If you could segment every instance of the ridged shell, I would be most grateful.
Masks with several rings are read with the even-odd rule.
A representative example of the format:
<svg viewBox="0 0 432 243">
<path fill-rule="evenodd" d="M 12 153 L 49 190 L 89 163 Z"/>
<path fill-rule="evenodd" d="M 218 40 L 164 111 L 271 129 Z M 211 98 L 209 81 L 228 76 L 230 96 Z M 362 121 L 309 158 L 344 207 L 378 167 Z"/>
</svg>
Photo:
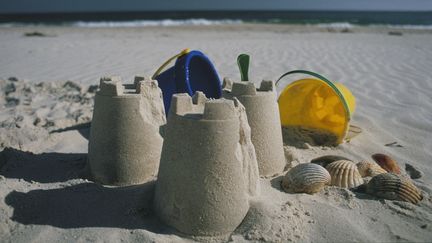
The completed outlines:
<svg viewBox="0 0 432 243">
<path fill-rule="evenodd" d="M 316 164 L 308 163 L 300 164 L 294 167 L 290 170 L 286 174 L 283 179 L 281 185 L 284 191 L 292 193 L 305 193 L 312 194 L 317 192 L 324 188 L 324 186 L 329 184 L 331 179 L 330 175 L 326 169 Z"/>
<path fill-rule="evenodd" d="M 373 162 L 367 161 L 362 161 L 356 164 L 356 165 L 361 176 L 364 177 L 373 177 L 380 174 L 385 173 L 387 173 L 387 171 L 385 170 L 377 164 Z"/>
<path fill-rule="evenodd" d="M 407 178 L 403 176 L 397 174 L 391 173 L 385 173 L 373 177 L 366 187 L 366 193 L 382 198 L 392 200 L 406 201 L 415 204 L 422 200 L 421 191 Z"/>
<path fill-rule="evenodd" d="M 331 176 L 331 185 L 346 188 L 353 188 L 362 185 L 364 181 L 359 172 L 356 165 L 352 161 L 346 160 L 340 160 L 331 163 L 326 166 L 326 168 Z"/>
<path fill-rule="evenodd" d="M 397 174 L 401 174 L 400 168 L 396 161 L 391 158 L 390 156 L 383 154 L 375 154 L 371 156 L 380 166 L 388 172 L 396 173 Z"/>
<path fill-rule="evenodd" d="M 311 160 L 311 163 L 317 164 L 323 167 L 325 167 L 329 164 L 335 161 L 342 160 L 350 160 L 342 156 L 334 155 L 325 155 Z"/>
</svg>

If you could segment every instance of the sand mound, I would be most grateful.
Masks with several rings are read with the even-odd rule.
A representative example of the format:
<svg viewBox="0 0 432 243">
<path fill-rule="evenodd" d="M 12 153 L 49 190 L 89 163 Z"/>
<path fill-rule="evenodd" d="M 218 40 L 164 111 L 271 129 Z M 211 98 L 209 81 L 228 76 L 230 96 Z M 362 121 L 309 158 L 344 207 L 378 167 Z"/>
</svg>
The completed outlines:
<svg viewBox="0 0 432 243">
<path fill-rule="evenodd" d="M 301 68 L 316 71 L 348 86 L 359 102 L 353 121 L 363 129 L 362 135 L 336 147 L 318 146 L 303 142 L 296 147 L 287 142 L 284 148 L 289 168 L 324 155 L 340 155 L 357 161 L 370 160 L 370 155 L 377 153 L 389 154 L 402 165 L 408 163 L 423 173 L 422 177 L 413 181 L 422 190 L 424 199 L 418 204 L 379 199 L 357 191 L 329 187 L 314 195 L 284 193 L 280 188 L 281 177 L 260 180 L 261 193 L 241 226 L 229 239 L 234 242 L 256 241 L 285 242 L 289 240 L 300 242 L 425 242 L 432 240 L 432 200 L 431 135 L 432 85 L 430 72 L 432 51 L 430 30 L 420 35 L 403 29 L 403 36 L 390 36 L 387 29 L 363 27 L 356 27 L 353 33 L 324 33 L 311 27 L 283 25 L 234 25 L 226 26 L 127 28 L 104 28 L 44 27 L 0 28 L 0 53 L 6 58 L 0 59 L 0 72 L 3 78 L 0 82 L 0 123 L 5 125 L 0 132 L 0 151 L 6 146 L 13 146 L 0 156 L 0 217 L 1 242 L 92 242 L 96 241 L 157 242 L 192 242 L 157 220 L 151 208 L 154 183 L 121 188 L 100 186 L 81 177 L 87 151 L 87 140 L 92 111 L 92 99 L 97 81 L 101 76 L 116 74 L 130 81 L 136 73 L 151 73 L 179 48 L 187 46 L 203 50 L 215 65 L 221 76 L 239 77 L 235 59 L 240 52 L 248 52 L 252 59 L 249 77 L 274 79 L 288 70 Z M 23 33 L 31 31 L 55 33 L 56 38 L 23 38 Z M 5 80 L 12 75 L 32 79 L 25 81 L 15 78 Z M 279 91 L 296 77 L 278 85 Z M 74 80 L 76 85 L 58 80 Z M 404 147 L 385 145 L 396 142 Z"/>
<path fill-rule="evenodd" d="M 48 144 L 42 144 L 41 141 L 51 144 L 55 143 L 55 136 L 50 136 L 50 134 L 71 129 L 89 126 L 91 119 L 93 104 L 94 91 L 90 87 L 86 87 L 69 81 L 53 83 L 40 83 L 36 84 L 14 78 L 7 80 L 0 80 L 0 102 L 5 108 L 0 111 L 0 149 L 6 147 L 12 147 L 32 151 L 38 151 Z"/>
<path fill-rule="evenodd" d="M 307 235 L 309 232 L 310 227 L 307 225 L 313 223 L 310 213 L 303 208 L 301 204 L 294 203 L 290 201 L 287 201 L 281 205 L 275 205 L 264 202 L 257 201 L 252 203 L 249 211 L 241 226 L 237 230 L 237 232 L 243 235 L 244 239 L 252 241 L 277 242 L 290 241 L 308 241 Z"/>
<path fill-rule="evenodd" d="M 337 138 L 334 134 L 317 129 L 309 128 L 298 126 L 290 126 L 288 127 L 282 127 L 282 131 L 283 139 L 284 144 L 301 148 L 307 148 L 307 144 L 314 146 L 337 146 Z"/>
</svg>

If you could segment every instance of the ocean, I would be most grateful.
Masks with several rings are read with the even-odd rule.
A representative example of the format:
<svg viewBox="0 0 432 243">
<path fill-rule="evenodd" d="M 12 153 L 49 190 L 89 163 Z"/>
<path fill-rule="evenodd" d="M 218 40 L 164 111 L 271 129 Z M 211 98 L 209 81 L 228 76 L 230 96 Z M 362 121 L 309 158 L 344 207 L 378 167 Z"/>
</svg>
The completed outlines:
<svg viewBox="0 0 432 243">
<path fill-rule="evenodd" d="M 179 11 L 181 12 L 167 11 L 163 12 L 157 11 L 151 12 L 102 12 L 92 13 L 88 12 L 74 13 L 2 14 L 0 16 L 0 26 L 44 25 L 65 25 L 85 27 L 122 27 L 155 26 L 198 25 L 213 25 L 228 24 L 251 23 L 283 24 L 334 25 L 358 25 L 362 26 L 379 25 L 393 26 L 409 28 L 426 29 L 432 29 L 432 12 L 395 12 L 373 11 Z"/>
</svg>

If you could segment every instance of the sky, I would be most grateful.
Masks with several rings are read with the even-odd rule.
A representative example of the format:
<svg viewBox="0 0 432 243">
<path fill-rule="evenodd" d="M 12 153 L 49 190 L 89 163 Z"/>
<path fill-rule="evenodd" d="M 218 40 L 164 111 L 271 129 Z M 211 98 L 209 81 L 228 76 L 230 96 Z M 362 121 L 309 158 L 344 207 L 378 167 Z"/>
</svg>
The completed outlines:
<svg viewBox="0 0 432 243">
<path fill-rule="evenodd" d="M 166 10 L 268 10 L 374 10 L 397 11 L 432 11 L 432 0 L 0 0 L 0 13 L 23 13 L 58 12 L 80 12 L 87 11 L 91 12 L 98 11 L 143 11 Z"/>
</svg>

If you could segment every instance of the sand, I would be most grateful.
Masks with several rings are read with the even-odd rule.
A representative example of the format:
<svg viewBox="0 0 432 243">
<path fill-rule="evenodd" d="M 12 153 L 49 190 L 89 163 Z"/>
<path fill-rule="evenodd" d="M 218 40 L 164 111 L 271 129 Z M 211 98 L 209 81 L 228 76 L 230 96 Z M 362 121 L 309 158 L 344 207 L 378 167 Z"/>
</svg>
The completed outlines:
<svg viewBox="0 0 432 243">
<path fill-rule="evenodd" d="M 240 77 L 235 62 L 238 53 L 245 52 L 251 55 L 250 77 L 259 82 L 263 78 L 273 80 L 286 71 L 294 69 L 310 69 L 349 87 L 357 99 L 358 105 L 352 123 L 362 128 L 363 132 L 349 142 L 336 147 L 316 146 L 307 143 L 298 147 L 286 145 L 287 168 L 326 154 L 342 155 L 356 161 L 369 160 L 373 153 L 386 153 L 398 161 L 404 170 L 406 162 L 423 173 L 422 177 L 413 181 L 423 191 L 424 199 L 417 206 L 409 203 L 378 199 L 363 193 L 329 186 L 315 195 L 285 193 L 280 188 L 281 174 L 272 178 L 260 179 L 260 193 L 252 202 L 248 215 L 229 239 L 235 242 L 259 241 L 280 242 L 373 242 L 430 241 L 432 237 L 432 171 L 431 167 L 432 149 L 432 78 L 430 70 L 432 63 L 432 36 L 430 31 L 401 30 L 361 27 L 345 30 L 301 26 L 234 25 L 230 26 L 205 26 L 89 29 L 70 27 L 46 27 L 0 28 L 0 106 L 0 165 L 0 233 L 2 242 L 76 242 L 99 241 L 188 242 L 192 241 L 161 223 L 155 216 L 151 208 L 154 182 L 129 187 L 104 187 L 84 178 L 89 129 L 93 107 L 94 87 L 101 76 L 120 75 L 125 80 L 132 80 L 135 74 L 151 75 L 166 59 L 186 47 L 202 50 L 210 57 L 222 77 Z M 47 37 L 25 37 L 24 33 L 34 31 L 46 33 Z M 389 31 L 400 31 L 403 35 L 388 35 Z M 287 79 L 278 88 L 292 81 Z"/>
</svg>

